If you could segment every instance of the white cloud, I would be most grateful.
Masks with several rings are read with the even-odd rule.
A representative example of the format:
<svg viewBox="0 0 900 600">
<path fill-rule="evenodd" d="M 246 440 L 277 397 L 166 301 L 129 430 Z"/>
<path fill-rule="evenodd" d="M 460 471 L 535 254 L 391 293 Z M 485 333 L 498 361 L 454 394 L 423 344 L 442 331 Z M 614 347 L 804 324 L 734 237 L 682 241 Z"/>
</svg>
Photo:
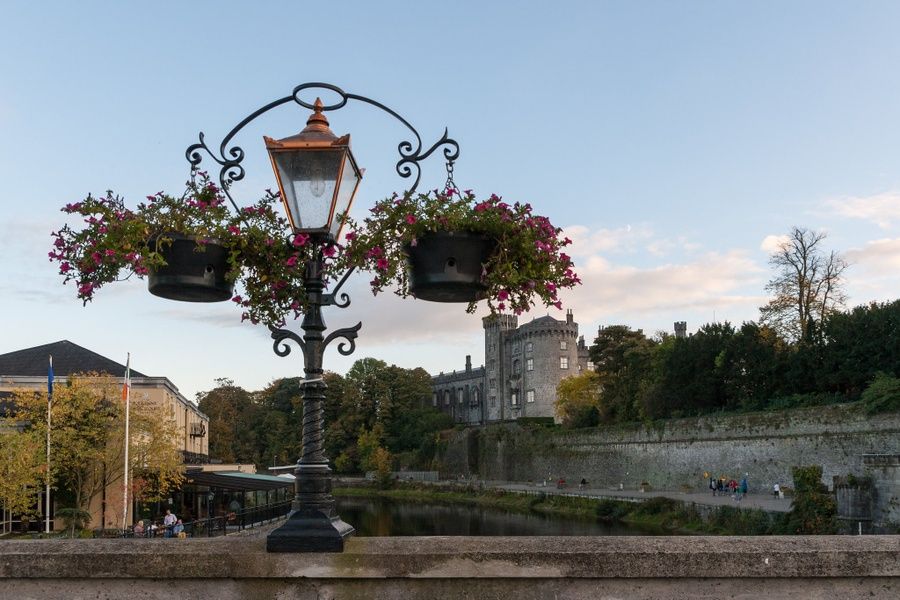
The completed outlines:
<svg viewBox="0 0 900 600">
<path fill-rule="evenodd" d="M 564 228 L 563 234 L 573 240 L 570 253 L 574 256 L 587 256 L 602 252 L 633 252 L 638 249 L 639 245 L 654 238 L 654 231 L 647 224 L 640 224 L 634 227 L 630 225 L 614 229 L 601 229 L 594 231 L 583 225 L 575 225 Z"/>
<path fill-rule="evenodd" d="M 882 228 L 890 228 L 894 222 L 900 221 L 900 192 L 892 191 L 865 197 L 855 197 L 851 196 L 830 200 L 826 203 L 833 213 L 844 217 L 867 220 L 875 223 Z"/>
<path fill-rule="evenodd" d="M 782 247 L 790 241 L 789 235 L 767 235 L 760 244 L 760 249 L 770 255 L 774 254 L 779 251 Z"/>
</svg>

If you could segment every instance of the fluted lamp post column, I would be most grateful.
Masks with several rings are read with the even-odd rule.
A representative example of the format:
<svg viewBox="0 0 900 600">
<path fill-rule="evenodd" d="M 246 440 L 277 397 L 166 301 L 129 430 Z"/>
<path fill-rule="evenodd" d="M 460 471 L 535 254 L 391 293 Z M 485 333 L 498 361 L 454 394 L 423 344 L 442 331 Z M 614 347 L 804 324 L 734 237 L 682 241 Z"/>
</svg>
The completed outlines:
<svg viewBox="0 0 900 600">
<path fill-rule="evenodd" d="M 331 130 L 319 98 L 305 127 L 299 134 L 279 140 L 264 138 L 288 217 L 294 232 L 307 234 L 317 250 L 305 268 L 304 283 L 308 304 L 301 327 L 305 377 L 302 383 L 302 450 L 296 469 L 295 495 L 291 513 L 285 523 L 267 537 L 267 550 L 274 552 L 338 552 L 343 551 L 344 539 L 355 531 L 337 515 L 331 489 L 331 470 L 324 452 L 324 403 L 326 385 L 323 380 L 323 354 L 326 343 L 323 333 L 326 328 L 321 309 L 326 303 L 322 275 L 324 246 L 337 239 L 358 187 L 362 174 L 350 150 L 349 135 L 338 137 Z"/>
</svg>

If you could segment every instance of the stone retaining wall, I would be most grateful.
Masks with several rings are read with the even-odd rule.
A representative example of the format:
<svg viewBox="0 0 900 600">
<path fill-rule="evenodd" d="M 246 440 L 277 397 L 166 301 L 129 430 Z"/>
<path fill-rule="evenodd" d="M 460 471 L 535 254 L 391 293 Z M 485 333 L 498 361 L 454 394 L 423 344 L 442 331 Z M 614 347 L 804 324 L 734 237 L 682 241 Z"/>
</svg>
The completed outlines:
<svg viewBox="0 0 900 600">
<path fill-rule="evenodd" d="M 864 474 L 863 454 L 900 452 L 900 413 L 869 417 L 853 405 L 834 405 L 789 411 L 706 417 L 667 421 L 658 428 L 639 425 L 611 426 L 573 431 L 497 425 L 453 432 L 443 455 L 443 475 L 474 475 L 484 479 L 510 481 L 539 481 L 546 478 L 578 481 L 583 477 L 597 487 L 637 489 L 645 481 L 654 489 L 705 489 L 704 472 L 740 479 L 747 472 L 752 493 L 768 493 L 774 483 L 790 486 L 792 466 L 817 464 L 823 466 L 823 480 L 830 484 L 835 475 Z M 477 459 L 471 455 L 473 447 L 477 452 Z"/>
</svg>

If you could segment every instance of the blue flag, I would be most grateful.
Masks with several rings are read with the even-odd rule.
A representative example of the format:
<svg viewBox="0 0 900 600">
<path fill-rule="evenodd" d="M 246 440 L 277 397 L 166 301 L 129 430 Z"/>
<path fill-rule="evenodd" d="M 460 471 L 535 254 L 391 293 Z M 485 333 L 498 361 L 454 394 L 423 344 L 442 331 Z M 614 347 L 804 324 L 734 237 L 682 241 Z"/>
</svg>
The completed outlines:
<svg viewBox="0 0 900 600">
<path fill-rule="evenodd" d="M 48 395 L 52 397 L 53 389 L 53 384 L 54 378 L 52 362 L 52 354 L 49 358 L 48 377 Z"/>
</svg>

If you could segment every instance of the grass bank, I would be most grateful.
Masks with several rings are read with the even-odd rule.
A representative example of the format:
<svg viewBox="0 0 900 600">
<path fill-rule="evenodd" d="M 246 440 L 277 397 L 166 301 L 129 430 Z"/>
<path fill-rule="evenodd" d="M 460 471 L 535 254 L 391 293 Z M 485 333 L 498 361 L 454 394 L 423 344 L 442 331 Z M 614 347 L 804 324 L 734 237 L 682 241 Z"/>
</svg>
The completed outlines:
<svg viewBox="0 0 900 600">
<path fill-rule="evenodd" d="M 459 504 L 492 508 L 524 513 L 534 512 L 567 518 L 625 523 L 645 529 L 690 534 L 737 535 L 769 535 L 777 532 L 780 518 L 764 511 L 753 509 L 740 509 L 728 506 L 714 507 L 702 511 L 695 506 L 667 498 L 654 498 L 638 503 L 606 499 L 595 499 L 544 494 L 528 495 L 500 490 L 399 483 L 389 489 L 370 487 L 336 488 L 333 492 L 334 496 L 376 498 L 384 498 L 399 501 L 438 504 Z"/>
</svg>

